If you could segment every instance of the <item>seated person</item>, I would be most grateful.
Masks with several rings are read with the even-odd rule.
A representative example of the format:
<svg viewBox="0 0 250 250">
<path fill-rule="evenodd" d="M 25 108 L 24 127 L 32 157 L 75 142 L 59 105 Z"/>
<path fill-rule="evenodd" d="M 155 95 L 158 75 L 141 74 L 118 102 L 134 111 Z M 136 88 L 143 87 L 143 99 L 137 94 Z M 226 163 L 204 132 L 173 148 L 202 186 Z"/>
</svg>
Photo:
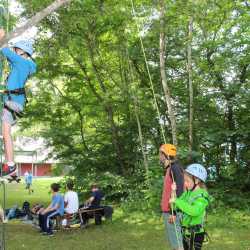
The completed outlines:
<svg viewBox="0 0 250 250">
<path fill-rule="evenodd" d="M 67 221 L 66 222 L 66 226 L 69 226 L 69 221 L 73 214 L 76 214 L 74 213 L 78 212 L 79 204 L 78 195 L 77 193 L 73 191 L 73 184 L 72 182 L 68 182 L 66 185 L 67 192 L 65 193 L 64 198 L 65 213 L 65 217 Z"/>
<path fill-rule="evenodd" d="M 63 196 L 59 193 L 60 185 L 56 183 L 53 183 L 52 185 L 51 183 L 52 200 L 51 204 L 46 208 L 39 214 L 39 225 L 41 229 L 41 233 L 45 234 L 46 235 L 53 236 L 52 228 L 52 224 L 50 220 L 52 218 L 59 215 L 59 216 L 63 216 L 64 212 L 64 201 Z"/>
<path fill-rule="evenodd" d="M 84 205 L 79 206 L 81 207 L 88 208 L 88 209 L 93 208 L 93 209 L 95 208 L 99 208 L 100 206 L 101 201 L 104 196 L 102 192 L 100 191 L 98 186 L 96 185 L 98 184 L 93 184 L 91 187 L 91 195 L 89 199 L 85 201 Z"/>
<path fill-rule="evenodd" d="M 102 192 L 99 189 L 97 185 L 98 184 L 93 184 L 91 190 L 92 192 L 90 198 L 82 205 L 79 207 L 82 208 L 84 210 L 86 210 L 102 208 L 100 205 L 101 203 L 101 201 L 104 196 Z M 82 213 L 82 224 L 85 225 L 87 224 L 88 220 L 91 216 L 91 213 L 89 213 L 85 212 L 87 213 Z M 100 213 L 96 212 L 94 212 L 94 215 L 101 215 L 101 211 Z M 96 221 L 96 224 L 100 224 L 100 223 Z M 92 215 L 93 217 L 93 212 Z M 96 220 L 96 217 L 95 218 Z"/>
</svg>

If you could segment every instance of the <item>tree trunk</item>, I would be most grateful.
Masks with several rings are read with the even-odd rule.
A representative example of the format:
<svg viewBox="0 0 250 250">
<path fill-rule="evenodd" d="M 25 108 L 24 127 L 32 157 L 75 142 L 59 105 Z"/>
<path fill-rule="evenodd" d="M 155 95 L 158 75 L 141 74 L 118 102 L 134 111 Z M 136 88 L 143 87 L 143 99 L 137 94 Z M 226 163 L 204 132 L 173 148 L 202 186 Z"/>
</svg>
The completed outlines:
<svg viewBox="0 0 250 250">
<path fill-rule="evenodd" d="M 30 28 L 36 25 L 43 19 L 56 10 L 62 6 L 67 4 L 71 2 L 73 0 L 56 0 L 50 5 L 41 11 L 36 14 L 32 17 L 22 26 L 17 28 L 13 31 L 6 35 L 0 42 L 0 48 L 1 48 L 7 45 L 8 42 L 12 39 L 20 35 Z"/>
<path fill-rule="evenodd" d="M 237 139 L 234 133 L 236 131 L 235 126 L 234 116 L 233 112 L 233 108 L 229 100 L 228 103 L 227 119 L 229 131 L 231 133 L 229 137 L 230 148 L 229 153 L 230 163 L 233 164 L 236 162 L 237 150 Z"/>
<path fill-rule="evenodd" d="M 188 56 L 187 59 L 188 63 L 187 67 L 188 71 L 188 76 L 189 94 L 189 149 L 190 157 L 193 149 L 193 116 L 194 112 L 193 103 L 193 91 L 192 72 L 192 42 L 193 24 L 193 17 L 190 17 L 189 21 L 188 32 L 188 47 L 187 51 Z"/>
<path fill-rule="evenodd" d="M 125 164 L 123 156 L 123 149 L 119 139 L 119 133 L 117 125 L 116 124 L 115 125 L 113 108 L 109 101 L 106 97 L 107 95 L 107 90 L 102 78 L 102 76 L 99 71 L 95 61 L 94 56 L 93 48 L 91 47 L 91 43 L 89 39 L 86 36 L 88 50 L 92 67 L 98 82 L 101 90 L 103 91 L 102 96 L 105 96 L 105 98 L 102 98 L 105 111 L 106 111 L 108 116 L 108 120 L 110 124 L 112 142 L 117 156 L 118 164 L 118 174 L 122 175 L 126 175 L 126 171 Z"/>
<path fill-rule="evenodd" d="M 173 143 L 173 144 L 177 146 L 177 131 L 175 114 L 173 106 L 171 102 L 171 96 L 169 87 L 167 83 L 167 79 L 165 69 L 165 11 L 165 2 L 166 1 L 162 0 L 160 2 L 160 68 L 162 83 L 163 88 L 167 105 L 168 113 L 171 124 L 172 139 Z"/>
</svg>

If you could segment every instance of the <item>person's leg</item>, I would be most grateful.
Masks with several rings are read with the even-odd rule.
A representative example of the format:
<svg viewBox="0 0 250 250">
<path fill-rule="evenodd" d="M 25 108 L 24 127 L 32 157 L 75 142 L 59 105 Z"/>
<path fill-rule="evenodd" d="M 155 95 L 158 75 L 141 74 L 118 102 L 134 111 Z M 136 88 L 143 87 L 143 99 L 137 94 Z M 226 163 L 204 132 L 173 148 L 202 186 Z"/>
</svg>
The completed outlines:
<svg viewBox="0 0 250 250">
<path fill-rule="evenodd" d="M 194 249 L 196 250 L 200 250 L 202 249 L 202 245 L 204 240 L 205 234 L 203 233 L 197 233 L 196 235 L 195 233 L 194 242 Z"/>
<path fill-rule="evenodd" d="M 167 239 L 172 250 L 183 250 L 183 245 L 182 234 L 181 230 L 180 219 L 178 215 L 176 218 L 175 223 L 169 223 L 169 219 L 171 216 L 171 214 L 169 213 L 163 213 L 163 218 L 165 226 L 166 236 Z"/>
<path fill-rule="evenodd" d="M 89 224 L 88 223 L 88 214 L 87 213 L 83 213 L 82 216 L 84 226 L 85 225 Z"/>
<path fill-rule="evenodd" d="M 14 161 L 13 149 L 13 145 L 11 133 L 11 127 L 15 122 L 11 112 L 4 108 L 3 110 L 2 117 L 2 133 L 4 146 L 5 158 L 7 164 L 3 164 L 2 169 L 2 174 L 4 175 L 8 175 L 14 172 L 15 172 L 16 168 Z"/>
<path fill-rule="evenodd" d="M 46 232 L 49 234 L 53 234 L 52 229 L 52 224 L 50 220 L 54 217 L 59 215 L 60 214 L 56 211 L 50 211 L 52 212 L 48 212 L 46 216 Z"/>
<path fill-rule="evenodd" d="M 68 213 L 65 214 L 66 223 L 66 227 L 70 227 L 70 220 L 72 219 L 73 215 L 74 214 Z"/>
<path fill-rule="evenodd" d="M 45 231 L 44 226 L 44 216 L 41 214 L 38 215 L 39 226 L 41 230 L 41 231 L 45 232 L 44 229 Z"/>
<path fill-rule="evenodd" d="M 3 169 L 3 175 L 8 175 L 13 172 L 15 172 L 16 168 L 14 161 L 13 144 L 11 133 L 11 126 L 13 126 L 16 122 L 16 120 L 13 114 L 10 110 L 14 110 L 17 112 L 22 112 L 23 108 L 21 105 L 15 102 L 11 101 L 6 101 L 5 104 L 8 108 L 4 107 L 2 114 L 2 133 L 4 145 L 5 159 L 7 162 L 7 164 L 4 164 Z"/>
<path fill-rule="evenodd" d="M 13 153 L 13 145 L 11 133 L 11 124 L 5 121 L 3 121 L 2 128 L 3 137 L 4 141 L 4 145 L 5 155 L 7 163 L 12 162 L 13 162 L 14 158 Z"/>
<path fill-rule="evenodd" d="M 89 208 L 84 209 L 82 210 L 83 212 L 81 214 L 81 222 L 82 226 L 86 226 L 88 223 L 88 221 L 89 217 L 88 212 L 84 212 L 84 210 L 89 210 Z"/>
</svg>

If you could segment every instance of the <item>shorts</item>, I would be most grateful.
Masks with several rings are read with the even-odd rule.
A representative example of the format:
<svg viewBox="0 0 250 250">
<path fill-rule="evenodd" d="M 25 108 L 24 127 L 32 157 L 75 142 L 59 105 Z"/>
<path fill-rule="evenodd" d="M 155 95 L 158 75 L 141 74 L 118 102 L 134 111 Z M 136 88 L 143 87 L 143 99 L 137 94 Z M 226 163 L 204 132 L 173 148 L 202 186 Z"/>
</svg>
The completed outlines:
<svg viewBox="0 0 250 250">
<path fill-rule="evenodd" d="M 11 125 L 14 125 L 16 122 L 16 118 L 14 117 L 13 116 L 12 112 L 11 112 L 5 108 L 3 108 L 2 119 L 2 121 L 7 123 Z M 7 100 L 6 102 L 5 100 L 5 105 L 12 109 L 13 110 L 17 112 L 22 112 L 23 110 L 23 106 L 16 102 Z"/>
<path fill-rule="evenodd" d="M 181 213 L 177 213 L 176 218 L 175 224 L 172 224 L 168 222 L 169 218 L 171 215 L 171 213 L 165 212 L 163 214 L 164 225 L 165 224 L 166 237 L 171 247 L 172 248 L 174 249 L 183 248 L 183 241 L 181 223 Z"/>
</svg>

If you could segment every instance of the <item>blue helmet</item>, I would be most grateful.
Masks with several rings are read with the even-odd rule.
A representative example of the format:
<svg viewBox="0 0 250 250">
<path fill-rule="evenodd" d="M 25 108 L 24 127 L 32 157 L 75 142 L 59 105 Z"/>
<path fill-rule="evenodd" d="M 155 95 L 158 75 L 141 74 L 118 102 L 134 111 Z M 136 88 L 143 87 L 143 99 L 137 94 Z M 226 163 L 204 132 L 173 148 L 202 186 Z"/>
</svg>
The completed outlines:
<svg viewBox="0 0 250 250">
<path fill-rule="evenodd" d="M 33 46 L 31 42 L 26 40 L 22 40 L 17 42 L 16 42 L 13 47 L 21 49 L 27 53 L 31 56 L 32 56 L 33 52 Z"/>
<path fill-rule="evenodd" d="M 206 181 L 207 177 L 207 172 L 205 168 L 200 164 L 194 163 L 196 164 L 192 164 L 187 167 L 185 171 L 189 174 L 199 179 L 204 182 Z"/>
</svg>

